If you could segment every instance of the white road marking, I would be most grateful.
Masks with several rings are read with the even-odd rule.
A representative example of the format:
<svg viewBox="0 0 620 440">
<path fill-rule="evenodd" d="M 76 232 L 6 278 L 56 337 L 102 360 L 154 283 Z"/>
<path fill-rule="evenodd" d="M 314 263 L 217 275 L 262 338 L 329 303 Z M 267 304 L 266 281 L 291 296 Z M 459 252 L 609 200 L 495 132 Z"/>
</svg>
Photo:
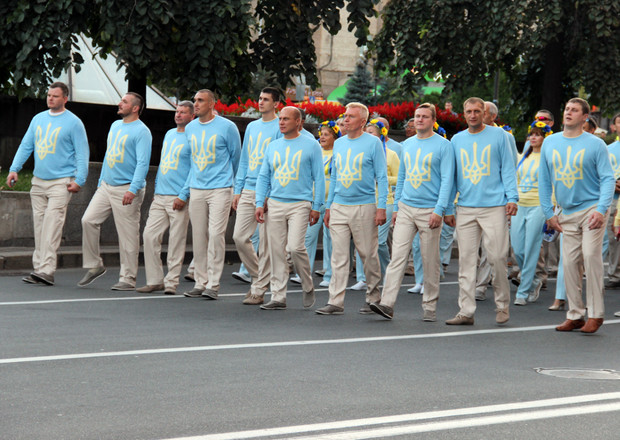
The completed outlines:
<svg viewBox="0 0 620 440">
<path fill-rule="evenodd" d="M 314 435 L 294 438 L 298 440 L 322 439 L 342 440 L 379 438 L 416 433 L 518 422 L 559 417 L 616 411 L 620 411 L 620 402 L 600 403 L 589 405 L 577 405 L 620 399 L 620 392 L 595 394 L 512 403 L 398 415 L 312 424 L 251 430 L 207 435 L 173 438 L 166 440 L 217 440 L 250 439 L 299 434 L 320 433 Z M 372 426 L 397 423 L 401 425 L 359 430 L 350 430 L 354 428 L 366 428 Z M 449 417 L 461 417 L 457 419 L 442 421 L 430 421 Z M 349 431 L 342 432 L 318 433 L 324 431 L 344 430 L 349 428 Z M 560 408 L 538 410 L 538 409 L 560 406 Z M 508 414 L 486 415 L 494 413 L 508 412 Z M 424 423 L 409 423 L 423 420 Z M 470 417 L 481 414 L 485 415 L 478 417 Z"/>
<path fill-rule="evenodd" d="M 427 334 L 414 334 L 370 337 L 312 340 L 307 340 L 234 344 L 186 347 L 164 348 L 106 352 L 84 353 L 0 359 L 0 364 L 7 364 L 67 360 L 127 356 L 191 352 L 231 350 L 262 348 L 289 347 L 297 346 L 343 344 L 422 339 L 446 338 L 488 334 L 527 332 L 554 329 L 554 325 L 508 328 L 502 328 L 462 331 L 451 331 Z M 620 319 L 605 322 L 604 326 L 620 323 Z"/>
</svg>

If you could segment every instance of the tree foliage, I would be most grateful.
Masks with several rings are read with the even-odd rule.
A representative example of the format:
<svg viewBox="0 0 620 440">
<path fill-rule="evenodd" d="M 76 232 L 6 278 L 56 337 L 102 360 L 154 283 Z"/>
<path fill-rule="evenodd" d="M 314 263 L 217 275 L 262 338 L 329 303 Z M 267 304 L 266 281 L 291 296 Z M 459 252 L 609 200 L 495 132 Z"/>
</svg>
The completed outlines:
<svg viewBox="0 0 620 440">
<path fill-rule="evenodd" d="M 368 106 L 375 104 L 374 89 L 376 85 L 371 74 L 368 70 L 365 62 L 361 62 L 356 65 L 355 72 L 348 82 L 345 96 L 339 100 L 340 102 L 345 105 L 351 102 L 360 102 Z"/>
<path fill-rule="evenodd" d="M 542 106 L 558 112 L 563 101 L 583 89 L 591 101 L 601 106 L 609 106 L 620 101 L 620 91 L 614 81 L 620 68 L 620 3 L 615 0 L 489 0 L 467 1 L 429 0 L 391 0 L 383 11 L 383 27 L 376 39 L 377 58 L 398 72 L 411 71 L 404 77 L 408 88 L 422 81 L 425 74 L 441 73 L 448 86 L 460 88 L 479 82 L 484 82 L 494 71 L 504 71 L 513 84 L 517 99 L 526 101 L 531 112 Z"/>
</svg>

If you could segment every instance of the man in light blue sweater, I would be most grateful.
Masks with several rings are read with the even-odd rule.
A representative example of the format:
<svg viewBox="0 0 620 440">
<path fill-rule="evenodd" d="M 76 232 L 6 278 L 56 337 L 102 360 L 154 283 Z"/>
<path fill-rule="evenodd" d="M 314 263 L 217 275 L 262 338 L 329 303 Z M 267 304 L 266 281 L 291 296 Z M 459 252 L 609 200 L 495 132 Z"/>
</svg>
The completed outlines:
<svg viewBox="0 0 620 440">
<path fill-rule="evenodd" d="M 566 104 L 563 117 L 564 131 L 549 136 L 543 143 L 539 169 L 539 191 L 540 201 L 549 227 L 563 233 L 562 256 L 568 308 L 566 321 L 556 328 L 557 332 L 578 329 L 585 333 L 595 333 L 604 321 L 602 243 L 610 205 L 613 199 L 615 180 L 606 145 L 600 138 L 584 132 L 582 127 L 590 112 L 589 104 L 581 98 L 572 98 Z M 559 216 L 555 215 L 551 198 L 553 192 L 562 212 Z M 582 298 L 583 266 L 586 272 L 586 305 Z M 584 320 L 587 311 L 588 321 Z"/>
<path fill-rule="evenodd" d="M 318 315 L 338 315 L 344 312 L 344 299 L 349 271 L 349 249 L 351 237 L 363 262 L 367 285 L 365 303 L 359 311 L 362 314 L 372 314 L 369 304 L 380 300 L 379 283 L 381 279 L 381 273 L 378 255 L 378 226 L 385 224 L 388 187 L 386 155 L 380 139 L 364 131 L 369 115 L 368 108 L 363 104 L 354 102 L 347 105 L 344 120 L 347 135 L 336 140 L 334 147 L 333 160 L 329 191 L 324 220 L 325 225 L 330 228 L 333 246 L 332 255 L 332 267 L 333 273 L 329 288 L 330 297 L 327 306 L 315 310 Z"/>
<path fill-rule="evenodd" d="M 183 294 L 188 297 L 201 297 L 211 300 L 217 299 L 224 262 L 225 252 L 225 234 L 232 203 L 234 178 L 239 164 L 241 141 L 239 132 L 235 124 L 229 120 L 214 114 L 215 96 L 211 90 L 203 89 L 196 93 L 194 99 L 195 119 L 186 126 L 186 135 L 191 146 L 192 156 L 191 171 L 178 198 L 186 202 L 191 195 L 189 213 L 192 226 L 192 238 L 195 268 L 194 270 L 195 284 L 193 289 Z"/>
<path fill-rule="evenodd" d="M 475 296 L 477 257 L 481 240 L 487 252 L 487 257 L 494 271 L 493 283 L 496 307 L 496 323 L 503 324 L 509 320 L 510 287 L 508 282 L 506 265 L 509 247 L 507 216 L 516 215 L 518 196 L 514 158 L 505 132 L 502 128 L 484 125 L 485 103 L 481 98 L 472 97 L 464 102 L 464 113 L 469 128 L 456 134 L 452 139 L 456 162 L 456 181 L 455 190 L 458 194 L 456 220 L 452 214 L 445 217 L 446 224 L 456 227 L 459 250 L 459 312 L 454 318 L 445 322 L 449 325 L 473 325 L 476 306 Z"/>
<path fill-rule="evenodd" d="M 140 242 L 140 210 L 144 197 L 144 189 L 150 161 L 152 138 L 150 130 L 139 118 L 144 106 L 144 99 L 137 93 L 129 92 L 120 100 L 118 114 L 122 119 L 114 122 L 111 126 L 107 140 L 107 148 L 97 188 L 82 218 L 82 236 L 83 265 L 88 271 L 77 284 L 82 287 L 88 285 L 106 272 L 100 253 L 99 242 L 101 225 L 112 213 L 118 236 L 120 257 L 121 264 L 119 280 L 110 290 L 129 291 L 135 289 Z"/>
<path fill-rule="evenodd" d="M 89 149 L 86 132 L 82 121 L 65 107 L 68 100 L 69 89 L 64 83 L 56 82 L 50 86 L 47 98 L 48 111 L 41 112 L 34 117 L 18 149 L 7 177 L 7 185 L 11 188 L 18 179 L 18 174 L 26 160 L 35 152 L 35 165 L 30 194 L 33 213 L 35 248 L 33 255 L 33 273 L 23 278 L 24 282 L 32 284 L 54 285 L 54 276 L 57 265 L 57 250 L 60 245 L 67 209 L 72 193 L 77 193 L 86 181 L 88 171 Z"/>
<path fill-rule="evenodd" d="M 271 142 L 267 148 L 256 185 L 256 208 L 255 215 L 258 223 L 266 222 L 271 263 L 271 275 L 270 286 L 272 295 L 270 302 L 261 306 L 262 310 L 286 310 L 286 297 L 288 277 L 288 266 L 286 260 L 286 251 L 288 247 L 297 273 L 300 277 L 303 293 L 303 305 L 306 309 L 315 303 L 313 281 L 307 251 L 305 247 L 305 236 L 308 224 L 313 225 L 317 223 L 325 197 L 325 180 L 321 148 L 317 141 L 301 134 L 299 130 L 301 115 L 297 107 L 284 107 L 280 113 L 279 126 L 284 137 Z M 268 198 L 269 213 L 266 220 L 264 215 L 266 198 Z"/>
<path fill-rule="evenodd" d="M 179 198 L 183 186 L 191 168 L 191 147 L 188 142 L 185 133 L 185 127 L 194 118 L 194 107 L 191 101 L 181 101 L 177 107 L 174 119 L 177 127 L 169 130 L 164 138 L 160 162 L 155 182 L 154 197 L 149 209 L 149 214 L 143 234 L 146 285 L 137 289 L 138 293 L 150 293 L 164 290 L 165 294 L 175 295 L 178 287 L 180 274 L 185 255 L 187 231 L 189 220 L 189 213 L 185 202 Z M 168 272 L 164 278 L 161 256 L 161 247 L 164 234 L 169 230 L 167 257 L 167 264 Z"/>
</svg>

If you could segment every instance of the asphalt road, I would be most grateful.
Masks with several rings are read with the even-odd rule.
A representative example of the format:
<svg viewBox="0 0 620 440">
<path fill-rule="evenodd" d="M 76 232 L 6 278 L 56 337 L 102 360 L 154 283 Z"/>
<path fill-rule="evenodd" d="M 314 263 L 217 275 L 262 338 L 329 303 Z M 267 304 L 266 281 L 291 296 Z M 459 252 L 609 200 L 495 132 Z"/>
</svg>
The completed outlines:
<svg viewBox="0 0 620 440">
<path fill-rule="evenodd" d="M 608 372 L 608 379 L 589 379 L 589 373 L 571 369 L 620 370 L 620 319 L 612 317 L 620 307 L 620 291 L 609 291 L 606 297 L 607 321 L 597 334 L 559 333 L 552 328 L 564 320 L 564 312 L 548 312 L 553 296 L 554 281 L 535 304 L 511 308 L 511 320 L 504 326 L 495 325 L 494 304 L 489 300 L 479 303 L 474 327 L 449 327 L 443 323 L 457 312 L 456 264 L 452 264 L 441 289 L 437 323 L 422 322 L 421 296 L 406 293 L 414 278 L 406 277 L 396 306 L 394 321 L 356 313 L 363 301 L 362 293 L 348 291 L 343 316 L 318 316 L 312 310 L 327 303 L 327 289 L 317 289 L 317 303 L 311 310 L 303 310 L 299 285 L 290 284 L 287 311 L 265 311 L 240 304 L 248 286 L 231 278 L 232 266 L 226 266 L 219 301 L 108 290 L 117 281 L 118 268 L 109 268 L 108 273 L 87 288 L 76 287 L 83 270 L 60 270 L 54 288 L 26 285 L 15 275 L 0 277 L 0 439 L 170 439 L 174 438 L 235 439 L 295 438 L 350 439 L 366 438 L 509 439 L 618 439 L 620 435 L 620 375 Z M 537 373 L 536 368 L 570 369 L 574 379 Z M 192 284 L 182 281 L 182 287 L 189 290 Z M 139 286 L 145 281 L 141 270 Z"/>
</svg>

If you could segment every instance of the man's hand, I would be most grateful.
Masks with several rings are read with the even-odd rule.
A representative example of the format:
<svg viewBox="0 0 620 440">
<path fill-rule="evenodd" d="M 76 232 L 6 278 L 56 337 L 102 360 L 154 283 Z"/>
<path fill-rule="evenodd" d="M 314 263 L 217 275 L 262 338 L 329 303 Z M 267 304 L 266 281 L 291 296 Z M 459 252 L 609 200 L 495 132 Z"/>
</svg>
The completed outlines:
<svg viewBox="0 0 620 440">
<path fill-rule="evenodd" d="M 18 180 L 18 174 L 15 172 L 9 172 L 6 182 L 8 187 L 12 188 L 14 185 Z"/>
<path fill-rule="evenodd" d="M 561 233 L 563 232 L 563 230 L 559 222 L 559 217 L 555 215 L 548 220 L 547 221 L 547 228 L 555 230 Z"/>
<path fill-rule="evenodd" d="M 311 210 L 309 216 L 309 225 L 311 226 L 315 225 L 320 217 L 320 213 L 319 211 Z"/>
<path fill-rule="evenodd" d="M 132 193 L 129 191 L 127 191 L 123 197 L 122 201 L 122 205 L 130 205 L 135 197 L 136 195 Z"/>
<path fill-rule="evenodd" d="M 72 193 L 76 193 L 80 191 L 81 187 L 77 184 L 74 182 L 70 182 L 72 183 L 67 184 L 67 190 Z"/>
<path fill-rule="evenodd" d="M 264 213 L 267 213 L 268 211 L 268 198 L 265 198 L 264 204 L 263 205 Z"/>
<path fill-rule="evenodd" d="M 430 228 L 431 229 L 435 229 L 441 226 L 442 222 L 442 217 L 433 212 L 430 217 L 429 220 L 428 224 Z"/>
<path fill-rule="evenodd" d="M 396 226 L 395 225 L 398 213 L 398 211 L 394 211 L 392 214 L 392 217 L 391 222 L 392 226 Z"/>
<path fill-rule="evenodd" d="M 384 209 L 377 209 L 376 212 L 375 219 L 375 223 L 378 227 L 386 223 L 386 210 Z"/>
<path fill-rule="evenodd" d="M 330 209 L 326 209 L 325 211 L 324 218 L 324 224 L 329 230 L 330 214 Z"/>
<path fill-rule="evenodd" d="M 449 226 L 454 227 L 456 226 L 456 222 L 455 217 L 454 215 L 447 215 L 445 216 L 444 217 L 444 223 Z"/>
<path fill-rule="evenodd" d="M 592 212 L 588 219 L 588 225 L 590 230 L 597 229 L 601 228 L 604 224 L 604 215 L 597 211 L 593 211 L 595 212 Z"/>
<path fill-rule="evenodd" d="M 506 215 L 509 216 L 513 216 L 517 214 L 518 207 L 516 203 L 507 203 L 505 208 L 506 210 Z"/>
<path fill-rule="evenodd" d="M 265 212 L 263 207 L 257 207 L 255 211 L 255 218 L 258 223 L 262 224 L 265 222 L 264 218 L 264 214 Z"/>
<path fill-rule="evenodd" d="M 241 194 L 236 194 L 233 196 L 232 205 L 232 209 L 236 211 L 237 209 Z"/>
<path fill-rule="evenodd" d="M 620 179 L 619 179 L 615 181 L 615 193 L 620 193 Z"/>
<path fill-rule="evenodd" d="M 183 210 L 187 203 L 179 198 L 175 198 L 175 199 L 173 202 L 173 210 Z"/>
</svg>

